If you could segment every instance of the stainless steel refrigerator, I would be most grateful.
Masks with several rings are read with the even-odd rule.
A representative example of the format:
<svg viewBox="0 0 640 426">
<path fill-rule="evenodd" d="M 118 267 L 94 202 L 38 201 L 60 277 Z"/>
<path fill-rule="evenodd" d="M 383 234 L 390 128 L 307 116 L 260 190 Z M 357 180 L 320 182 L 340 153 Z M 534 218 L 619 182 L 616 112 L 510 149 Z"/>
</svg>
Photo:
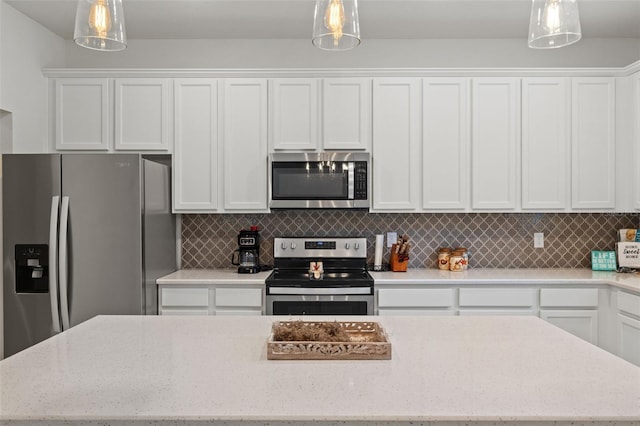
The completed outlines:
<svg viewBox="0 0 640 426">
<path fill-rule="evenodd" d="M 171 214 L 170 167 L 160 159 L 153 161 L 138 154 L 7 154 L 3 155 L 3 185 L 4 355 L 9 356 L 99 314 L 157 314 L 157 297 L 156 278 L 176 270 L 176 217 Z"/>
</svg>

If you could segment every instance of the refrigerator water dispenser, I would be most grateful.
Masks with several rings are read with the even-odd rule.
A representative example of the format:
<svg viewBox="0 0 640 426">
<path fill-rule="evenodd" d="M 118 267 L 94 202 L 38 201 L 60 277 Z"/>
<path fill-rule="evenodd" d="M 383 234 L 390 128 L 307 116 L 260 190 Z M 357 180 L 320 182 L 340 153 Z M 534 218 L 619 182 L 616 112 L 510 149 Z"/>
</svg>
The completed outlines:
<svg viewBox="0 0 640 426">
<path fill-rule="evenodd" d="M 47 293 L 49 290 L 49 276 L 48 265 L 49 261 L 48 254 L 48 244 L 27 245 L 21 244 L 15 244 L 15 255 L 16 293 Z"/>
</svg>

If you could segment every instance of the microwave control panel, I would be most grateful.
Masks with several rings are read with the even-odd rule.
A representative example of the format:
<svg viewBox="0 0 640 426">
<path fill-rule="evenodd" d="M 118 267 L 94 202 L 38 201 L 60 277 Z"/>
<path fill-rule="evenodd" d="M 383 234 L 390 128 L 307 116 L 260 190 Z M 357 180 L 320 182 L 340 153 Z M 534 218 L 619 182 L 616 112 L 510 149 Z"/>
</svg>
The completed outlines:
<svg viewBox="0 0 640 426">
<path fill-rule="evenodd" d="M 367 193 L 367 162 L 355 162 L 354 171 L 355 172 L 354 177 L 354 199 L 360 199 L 365 200 L 368 198 Z"/>
</svg>

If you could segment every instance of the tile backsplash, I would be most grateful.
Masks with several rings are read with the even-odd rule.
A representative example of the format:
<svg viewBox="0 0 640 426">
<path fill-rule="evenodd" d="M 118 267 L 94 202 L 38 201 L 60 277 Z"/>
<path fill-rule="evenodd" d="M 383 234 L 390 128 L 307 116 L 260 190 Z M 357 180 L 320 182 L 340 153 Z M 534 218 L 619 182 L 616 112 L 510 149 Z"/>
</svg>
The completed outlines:
<svg viewBox="0 0 640 426">
<path fill-rule="evenodd" d="M 484 213 L 454 214 L 445 213 L 387 214 L 347 210 L 292 210 L 261 214 L 182 215 L 182 268 L 232 268 L 230 258 L 237 246 L 238 230 L 254 225 L 259 226 L 261 238 L 260 263 L 273 264 L 273 238 L 283 236 L 365 236 L 368 241 L 368 262 L 373 263 L 375 235 L 390 231 L 409 235 L 412 244 L 409 268 L 436 268 L 436 252 L 439 247 L 466 247 L 470 253 L 470 267 L 483 268 L 577 268 L 590 267 L 590 250 L 614 250 L 617 229 L 639 227 L 639 214 L 604 213 L 598 214 L 552 213 Z M 544 232 L 544 249 L 533 249 L 533 232 Z M 388 261 L 389 249 L 385 248 L 383 254 L 384 264 Z"/>
</svg>

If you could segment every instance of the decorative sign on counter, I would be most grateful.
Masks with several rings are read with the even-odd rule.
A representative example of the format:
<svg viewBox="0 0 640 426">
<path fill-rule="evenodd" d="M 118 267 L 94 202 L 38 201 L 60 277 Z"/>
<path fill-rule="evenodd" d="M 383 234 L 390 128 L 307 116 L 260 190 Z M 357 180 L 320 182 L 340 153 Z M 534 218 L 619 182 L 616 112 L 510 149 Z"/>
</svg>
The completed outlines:
<svg viewBox="0 0 640 426">
<path fill-rule="evenodd" d="M 640 243 L 630 242 L 616 242 L 616 248 L 618 255 L 618 263 L 620 267 L 633 268 L 640 268 Z"/>
<path fill-rule="evenodd" d="M 267 345 L 267 358 L 271 360 L 391 360 L 391 345 L 381 326 L 375 322 L 336 322 L 279 321 L 273 323 L 271 335 Z"/>
<path fill-rule="evenodd" d="M 597 271 L 614 271 L 617 269 L 616 262 L 616 255 L 615 251 L 603 251 L 591 250 L 591 260 L 592 270 Z"/>
</svg>

